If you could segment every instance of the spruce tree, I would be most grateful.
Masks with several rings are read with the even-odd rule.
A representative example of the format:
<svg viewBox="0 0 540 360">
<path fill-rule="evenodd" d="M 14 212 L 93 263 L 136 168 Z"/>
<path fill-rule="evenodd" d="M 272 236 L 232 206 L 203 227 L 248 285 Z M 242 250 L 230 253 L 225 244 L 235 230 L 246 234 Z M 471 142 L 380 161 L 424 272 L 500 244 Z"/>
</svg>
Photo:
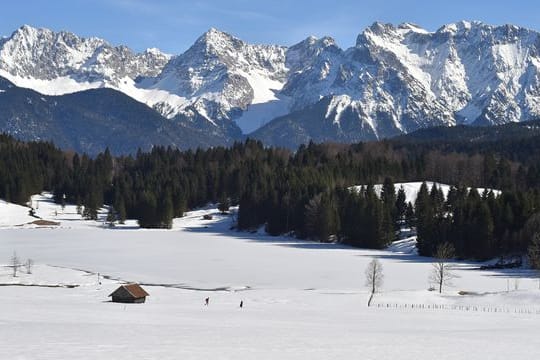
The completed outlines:
<svg viewBox="0 0 540 360">
<path fill-rule="evenodd" d="M 106 219 L 107 224 L 112 227 L 117 219 L 117 217 L 113 207 L 111 206 L 110 205 Z"/>
<path fill-rule="evenodd" d="M 407 209 L 406 194 L 404 189 L 401 185 L 396 196 L 395 206 L 397 214 L 397 219 L 401 221 L 405 220 L 405 216 Z"/>
<path fill-rule="evenodd" d="M 534 269 L 540 269 L 540 233 L 536 232 L 532 237 L 527 253 L 530 266 Z"/>
<path fill-rule="evenodd" d="M 118 201 L 117 208 L 117 217 L 120 224 L 124 224 L 127 216 L 126 214 L 126 210 L 123 199 L 121 199 Z"/>
<path fill-rule="evenodd" d="M 162 206 L 161 211 L 158 211 L 160 219 L 157 227 L 171 229 L 174 215 L 174 210 L 172 201 L 171 197 L 169 193 L 165 193 L 160 202 Z"/>
<path fill-rule="evenodd" d="M 433 243 L 434 223 L 434 213 L 429 194 L 427 185 L 424 181 L 420 187 L 415 204 L 415 210 L 417 233 L 417 246 L 419 254 L 424 256 L 428 256 L 432 255 L 435 247 Z"/>
<path fill-rule="evenodd" d="M 218 204 L 218 210 L 221 211 L 222 214 L 226 214 L 229 210 L 230 206 L 230 202 L 228 196 L 227 198 L 226 194 L 223 194 L 220 198 L 220 200 Z"/>
</svg>

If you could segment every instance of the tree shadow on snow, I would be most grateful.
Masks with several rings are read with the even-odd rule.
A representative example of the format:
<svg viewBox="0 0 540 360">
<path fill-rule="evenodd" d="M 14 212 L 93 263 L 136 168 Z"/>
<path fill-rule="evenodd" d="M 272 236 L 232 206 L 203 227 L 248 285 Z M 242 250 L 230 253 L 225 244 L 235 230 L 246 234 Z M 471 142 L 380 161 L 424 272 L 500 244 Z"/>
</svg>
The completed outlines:
<svg viewBox="0 0 540 360">
<path fill-rule="evenodd" d="M 282 247 L 309 250 L 341 250 L 350 251 L 356 256 L 367 258 L 374 258 L 388 260 L 405 263 L 430 264 L 435 262 L 435 258 L 427 257 L 405 251 L 401 252 L 399 247 L 392 250 L 382 250 L 352 247 L 344 244 L 334 243 L 323 243 L 282 236 L 273 236 L 259 232 L 239 231 L 232 228 L 232 218 L 229 216 L 223 216 L 218 212 L 211 215 L 223 217 L 210 223 L 205 223 L 202 219 L 199 226 L 183 227 L 184 231 L 222 235 L 228 237 L 250 242 L 266 244 Z M 480 266 L 493 262 L 493 260 L 481 262 L 470 260 L 452 260 L 448 263 L 456 265 L 456 270 L 463 271 L 478 271 L 483 273 L 487 276 L 504 277 L 538 278 L 540 274 L 530 270 L 521 268 L 517 269 L 501 269 L 481 270 Z"/>
<path fill-rule="evenodd" d="M 360 250 L 356 248 L 342 244 L 332 243 L 323 243 L 281 236 L 273 236 L 257 232 L 241 231 L 230 228 L 229 218 L 225 218 L 218 221 L 201 226 L 184 227 L 183 230 L 191 232 L 200 233 L 216 234 L 251 242 L 261 243 L 291 248 L 314 250 Z"/>
</svg>

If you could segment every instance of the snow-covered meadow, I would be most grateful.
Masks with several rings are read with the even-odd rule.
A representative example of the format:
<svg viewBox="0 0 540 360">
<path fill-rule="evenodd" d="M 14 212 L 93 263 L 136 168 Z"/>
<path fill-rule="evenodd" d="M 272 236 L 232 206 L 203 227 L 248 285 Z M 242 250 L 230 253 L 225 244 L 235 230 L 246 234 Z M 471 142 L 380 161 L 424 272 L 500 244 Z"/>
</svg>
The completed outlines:
<svg viewBox="0 0 540 360">
<path fill-rule="evenodd" d="M 535 273 L 527 270 L 479 271 L 475 263 L 454 263 L 456 278 L 443 295 L 428 290 L 431 260 L 414 255 L 412 239 L 403 240 L 385 251 L 359 250 L 338 245 L 314 243 L 282 237 L 270 237 L 260 233 L 241 233 L 230 230 L 232 219 L 212 208 L 194 211 L 175 221 L 173 230 L 142 230 L 132 221 L 121 227 L 107 228 L 99 221 L 82 221 L 71 204 L 62 209 L 45 196 L 35 196 L 32 201 L 38 216 L 61 224 L 57 226 L 27 225 L 36 219 L 28 216 L 28 208 L 0 202 L 0 263 L 8 265 L 14 250 L 23 262 L 29 257 L 36 262 L 31 275 L 22 268 L 17 278 L 12 277 L 10 267 L 0 267 L 0 359 L 194 359 L 332 359 L 355 358 L 378 359 L 507 359 L 511 357 L 529 357 L 540 354 L 540 292 Z M 121 282 L 140 282 L 150 295 L 145 304 L 114 304 L 107 297 Z M 369 295 L 363 270 L 373 258 L 380 259 L 384 269 L 384 285 L 370 309 L 366 305 Z M 202 220 L 203 214 L 213 214 L 213 220 Z M 210 297 L 210 306 L 204 306 L 205 297 Z M 41 286 L 9 286 L 15 284 Z"/>
</svg>

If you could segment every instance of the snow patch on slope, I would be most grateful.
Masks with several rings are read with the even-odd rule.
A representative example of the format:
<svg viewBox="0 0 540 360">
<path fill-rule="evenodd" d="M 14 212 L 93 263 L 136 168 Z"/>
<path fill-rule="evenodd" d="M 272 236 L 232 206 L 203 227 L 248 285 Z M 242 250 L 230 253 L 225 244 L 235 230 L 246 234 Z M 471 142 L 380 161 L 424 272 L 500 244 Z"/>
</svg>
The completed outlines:
<svg viewBox="0 0 540 360">
<path fill-rule="evenodd" d="M 277 100 L 279 100 L 275 93 L 279 92 L 283 88 L 284 84 L 282 81 L 273 80 L 266 74 L 260 71 L 253 71 L 249 72 L 239 71 L 237 73 L 246 78 L 250 85 L 253 90 L 253 99 L 251 104 L 259 104 Z"/>
<path fill-rule="evenodd" d="M 406 202 L 411 202 L 413 205 L 415 202 L 423 182 L 408 182 L 406 183 L 395 183 L 394 186 L 396 193 L 396 195 L 400 188 L 404 189 L 406 196 Z M 452 186 L 445 184 L 436 182 L 426 181 L 428 192 L 432 189 L 433 185 L 436 185 L 438 189 L 442 191 L 446 198 Z M 489 189 L 481 188 L 476 188 L 476 191 L 481 195 L 485 190 L 492 191 L 495 196 L 500 196 L 501 192 L 500 190 Z M 377 184 L 373 186 L 373 187 L 376 194 L 380 196 L 383 186 L 382 184 Z M 359 191 L 366 186 L 364 185 L 360 185 L 350 188 L 356 191 Z M 467 188 L 467 190 L 471 191 L 471 188 Z"/>
<path fill-rule="evenodd" d="M 248 134 L 256 130 L 272 120 L 278 117 L 288 114 L 290 111 L 290 99 L 285 96 L 280 96 L 279 99 L 266 101 L 268 102 L 249 105 L 239 118 L 234 119 L 235 122 L 240 128 L 244 134 Z"/>
<path fill-rule="evenodd" d="M 139 87 L 135 81 L 128 77 L 119 80 L 117 84 L 113 86 L 105 81 L 85 82 L 78 81 L 70 77 L 60 77 L 50 80 L 45 80 L 29 78 L 23 78 L 11 75 L 0 69 L 0 76 L 5 78 L 19 87 L 24 88 L 31 89 L 45 95 L 56 96 L 68 94 L 92 89 L 105 88 L 111 88 L 121 92 L 138 101 L 152 107 L 158 105 L 167 104 L 161 114 L 168 118 L 174 117 L 187 103 L 187 99 L 164 90 L 156 89 L 147 89 Z"/>
<path fill-rule="evenodd" d="M 427 64 L 427 59 L 418 54 L 418 49 L 414 49 L 414 44 L 408 41 L 404 36 L 410 33 L 408 32 L 400 34 L 401 36 L 396 39 L 391 36 L 395 34 L 376 35 L 369 31 L 365 31 L 365 35 L 370 41 L 380 49 L 389 53 L 406 68 L 408 73 L 410 74 L 423 85 L 424 89 L 428 90 L 431 89 L 431 78 L 430 74 L 422 70 L 422 67 Z M 433 93 L 429 93 L 430 96 L 434 97 Z"/>
<path fill-rule="evenodd" d="M 30 89 L 45 95 L 49 95 L 54 96 L 68 94 L 86 90 L 99 88 L 103 87 L 103 82 L 101 81 L 92 82 L 78 81 L 68 76 L 63 76 L 50 80 L 46 80 L 31 78 L 25 78 L 12 75 L 4 70 L 0 70 L 0 76 L 5 78 L 14 84 L 19 87 Z"/>
<path fill-rule="evenodd" d="M 340 119 L 344 110 L 350 106 L 352 102 L 350 96 L 346 95 L 340 95 L 332 97 L 332 98 L 328 107 L 325 115 L 325 119 L 333 118 L 333 124 L 340 124 Z"/>
</svg>

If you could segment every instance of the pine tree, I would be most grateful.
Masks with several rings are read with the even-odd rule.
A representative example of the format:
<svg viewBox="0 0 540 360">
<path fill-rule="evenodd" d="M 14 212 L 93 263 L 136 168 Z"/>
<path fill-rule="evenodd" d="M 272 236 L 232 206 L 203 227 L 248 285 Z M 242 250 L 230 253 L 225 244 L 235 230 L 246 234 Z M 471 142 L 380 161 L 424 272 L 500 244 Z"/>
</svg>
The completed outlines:
<svg viewBox="0 0 540 360">
<path fill-rule="evenodd" d="M 391 179 L 387 177 L 384 181 L 381 191 L 381 199 L 385 205 L 391 206 L 395 206 L 396 200 L 396 194 L 394 185 Z"/>
<path fill-rule="evenodd" d="M 417 246 L 419 254 L 425 256 L 429 256 L 433 254 L 436 245 L 433 243 L 434 227 L 435 227 L 434 220 L 435 215 L 426 183 L 424 181 L 419 190 L 415 204 L 415 210 L 417 233 Z"/>
<path fill-rule="evenodd" d="M 414 207 L 411 202 L 408 202 L 406 207 L 405 216 L 405 223 L 411 228 L 416 226 L 416 221 L 415 216 Z"/>
<path fill-rule="evenodd" d="M 154 193 L 150 191 L 145 191 L 139 195 L 138 204 L 137 208 L 135 212 L 135 216 L 137 219 L 140 226 L 144 228 L 154 228 L 159 227 L 160 223 L 158 214 L 157 213 L 157 201 Z"/>
<path fill-rule="evenodd" d="M 117 217 L 113 207 L 111 206 L 110 205 L 106 219 L 107 224 L 111 227 L 114 227 L 114 224 L 117 219 Z"/>
<path fill-rule="evenodd" d="M 164 228 L 171 229 L 174 215 L 174 210 L 172 201 L 171 197 L 169 193 L 165 193 L 165 194 L 162 198 L 161 205 L 162 203 L 162 208 L 159 214 L 160 217 L 158 227 Z"/>
<path fill-rule="evenodd" d="M 262 224 L 259 220 L 257 211 L 258 203 L 258 197 L 256 193 L 253 189 L 251 189 L 243 193 L 239 203 L 238 221 L 238 228 L 243 230 L 252 229 Z"/>
<path fill-rule="evenodd" d="M 530 245 L 529 245 L 527 253 L 530 266 L 534 269 L 540 269 L 540 233 L 536 232 L 533 236 Z"/>
<path fill-rule="evenodd" d="M 340 231 L 340 236 L 345 243 L 354 246 L 364 246 L 365 236 L 364 237 L 365 229 L 364 222 L 365 211 L 364 190 L 362 189 L 359 191 L 339 190 L 337 194 L 339 201 L 339 207 L 340 211 L 339 215 L 341 224 Z"/>
<path fill-rule="evenodd" d="M 374 191 L 373 186 L 369 185 L 366 189 L 366 212 L 364 215 L 367 230 L 366 239 L 367 243 L 366 246 L 370 248 L 381 249 L 388 245 L 393 240 L 393 227 L 389 226 L 391 222 L 390 214 L 385 211 L 384 203 L 376 195 Z"/>
<path fill-rule="evenodd" d="M 117 212 L 117 217 L 120 224 L 125 224 L 126 216 L 127 218 L 125 205 L 123 199 L 120 199 L 117 204 L 116 206 Z"/>
<path fill-rule="evenodd" d="M 475 226 L 478 232 L 478 236 L 476 240 L 475 253 L 475 258 L 480 259 L 486 259 L 490 258 L 493 254 L 493 231 L 494 227 L 493 220 L 491 216 L 490 210 L 486 203 L 482 201 L 482 203 L 478 205 L 477 214 L 477 220 Z"/>
<path fill-rule="evenodd" d="M 185 212 L 187 211 L 187 202 L 186 197 L 185 197 L 183 192 L 177 191 L 173 196 L 174 207 L 175 217 L 183 217 Z"/>
<path fill-rule="evenodd" d="M 218 210 L 221 211 L 222 214 L 226 214 L 229 210 L 230 206 L 230 202 L 228 196 L 227 198 L 226 194 L 223 194 L 220 199 L 219 203 L 218 204 Z"/>
<path fill-rule="evenodd" d="M 396 194 L 394 185 L 391 179 L 387 177 L 384 181 L 381 192 L 381 200 L 383 204 L 383 230 L 385 233 L 384 237 L 386 238 L 385 243 L 389 243 L 395 240 L 395 231 L 399 229 L 398 221 L 399 217 L 398 212 L 396 206 Z"/>
<path fill-rule="evenodd" d="M 336 235 L 339 230 L 339 217 L 337 213 L 337 209 L 336 204 L 333 198 L 327 194 L 318 194 L 305 206 L 305 216 L 306 230 L 308 237 L 323 242 L 329 241 L 331 235 Z"/>
<path fill-rule="evenodd" d="M 395 206 L 398 220 L 403 221 L 405 218 L 405 216 L 407 209 L 406 194 L 404 189 L 401 185 L 396 196 Z"/>
<path fill-rule="evenodd" d="M 86 220 L 97 220 L 98 218 L 97 208 L 95 206 L 91 205 L 85 205 L 84 208 L 82 215 Z"/>
</svg>

